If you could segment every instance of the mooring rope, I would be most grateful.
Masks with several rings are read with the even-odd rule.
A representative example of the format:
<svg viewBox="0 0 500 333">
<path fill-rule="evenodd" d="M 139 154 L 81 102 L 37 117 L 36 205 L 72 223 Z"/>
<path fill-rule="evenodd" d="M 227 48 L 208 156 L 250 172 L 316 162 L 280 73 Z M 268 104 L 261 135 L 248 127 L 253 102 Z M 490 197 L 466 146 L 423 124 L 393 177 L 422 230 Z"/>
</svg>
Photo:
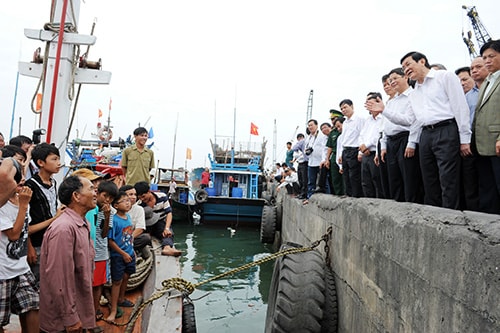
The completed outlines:
<svg viewBox="0 0 500 333">
<path fill-rule="evenodd" d="M 140 315 L 145 309 L 147 305 L 169 293 L 175 290 L 179 291 L 179 294 L 174 297 L 187 296 L 194 292 L 195 289 L 205 284 L 242 271 L 275 259 L 285 255 L 306 252 L 313 250 L 324 240 L 326 247 L 330 239 L 332 230 L 330 226 L 326 233 L 318 240 L 314 242 L 308 247 L 293 247 L 282 250 L 270 255 L 217 275 L 203 281 L 194 284 L 180 277 L 175 277 L 162 281 L 162 286 L 163 288 L 152 294 L 148 299 L 143 301 L 133 312 L 127 322 L 119 323 L 102 319 L 109 324 L 117 326 L 127 326 L 125 332 L 128 333 L 132 332 L 136 321 Z"/>
</svg>

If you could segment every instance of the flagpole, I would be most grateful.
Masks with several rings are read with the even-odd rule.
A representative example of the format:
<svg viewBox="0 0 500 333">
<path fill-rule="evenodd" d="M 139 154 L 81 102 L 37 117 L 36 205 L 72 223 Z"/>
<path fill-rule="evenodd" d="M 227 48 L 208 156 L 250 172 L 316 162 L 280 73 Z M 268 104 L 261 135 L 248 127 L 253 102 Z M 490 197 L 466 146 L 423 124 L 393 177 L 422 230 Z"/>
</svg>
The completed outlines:
<svg viewBox="0 0 500 333">
<path fill-rule="evenodd" d="M 177 113 L 176 122 L 175 130 L 174 135 L 173 150 L 172 159 L 172 163 L 171 168 L 174 169 L 175 157 L 176 144 L 177 130 L 178 123 L 179 113 Z"/>
</svg>

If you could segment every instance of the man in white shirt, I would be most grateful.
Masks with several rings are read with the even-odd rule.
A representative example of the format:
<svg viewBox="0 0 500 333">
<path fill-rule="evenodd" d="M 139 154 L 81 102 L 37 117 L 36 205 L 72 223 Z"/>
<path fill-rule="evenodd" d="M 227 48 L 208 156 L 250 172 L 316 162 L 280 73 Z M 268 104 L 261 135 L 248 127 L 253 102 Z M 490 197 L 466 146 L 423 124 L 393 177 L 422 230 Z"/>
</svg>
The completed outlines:
<svg viewBox="0 0 500 333">
<path fill-rule="evenodd" d="M 383 120 L 380 112 L 369 111 L 370 115 L 365 121 L 359 137 L 359 149 L 362 154 L 358 155 L 358 159 L 361 163 L 361 178 L 364 197 L 375 198 L 385 198 L 383 192 L 380 175 L 380 172 L 374 160 L 380 135 Z M 367 99 L 382 99 L 382 95 L 377 92 L 371 92 L 367 95 Z"/>
<path fill-rule="evenodd" d="M 406 119 L 407 115 L 412 112 L 409 102 L 409 95 L 412 90 L 408 83 L 407 78 L 401 68 L 395 68 L 389 72 L 389 81 L 396 93 L 395 97 L 387 102 L 384 111 L 385 119 L 384 117 L 383 135 L 381 142 L 381 159 L 387 161 L 389 181 L 390 194 L 389 198 L 399 201 L 422 203 L 423 199 L 422 179 L 420 169 L 418 157 L 418 142 L 421 131 L 420 127 L 414 118 Z"/>
<path fill-rule="evenodd" d="M 297 162 L 298 166 L 297 167 L 298 180 L 300 185 L 300 192 L 298 198 L 301 199 L 307 199 L 307 187 L 308 179 L 307 175 L 308 161 L 308 157 L 305 153 L 305 138 L 304 134 L 300 133 L 296 136 L 297 141 L 292 148 L 294 152 L 294 162 Z"/>
<path fill-rule="evenodd" d="M 419 155 L 425 193 L 424 204 L 454 209 L 458 209 L 460 188 L 459 177 L 460 156 L 467 156 L 471 154 L 470 145 L 471 135 L 468 106 L 459 80 L 453 72 L 431 69 L 426 56 L 418 52 L 411 52 L 402 57 L 401 62 L 405 75 L 416 82 L 414 90 L 409 96 L 413 117 L 423 127 L 419 143 L 420 151 Z M 372 106 L 379 101 L 372 101 Z"/>
<path fill-rule="evenodd" d="M 346 187 L 346 195 L 354 197 L 362 197 L 363 195 L 361 183 L 361 164 L 358 158 L 358 153 L 363 154 L 359 150 L 359 136 L 364 124 L 364 119 L 354 114 L 353 102 L 349 99 L 344 99 L 339 104 L 341 111 L 346 118 L 343 124 L 342 135 L 341 159 L 340 164 L 342 164 L 343 174 Z"/>
<path fill-rule="evenodd" d="M 284 171 L 284 176 L 280 184 L 277 188 L 278 193 L 280 189 L 284 187 L 289 195 L 298 195 L 300 191 L 299 183 L 298 180 L 298 176 L 293 167 L 287 167 Z"/>
<path fill-rule="evenodd" d="M 317 180 L 320 169 L 320 164 L 326 157 L 326 153 L 327 149 L 326 144 L 327 138 L 318 128 L 318 123 L 316 119 L 312 119 L 308 121 L 308 129 L 310 134 L 306 140 L 304 149 L 305 153 L 308 157 L 308 184 L 307 199 L 313 194 L 316 187 Z"/>
</svg>

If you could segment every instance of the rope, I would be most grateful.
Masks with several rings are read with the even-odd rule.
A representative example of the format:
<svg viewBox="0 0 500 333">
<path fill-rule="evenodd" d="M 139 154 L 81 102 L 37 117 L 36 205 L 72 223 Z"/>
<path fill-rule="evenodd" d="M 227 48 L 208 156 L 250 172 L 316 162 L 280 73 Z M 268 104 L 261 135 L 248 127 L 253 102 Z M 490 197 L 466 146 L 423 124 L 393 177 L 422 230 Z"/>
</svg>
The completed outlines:
<svg viewBox="0 0 500 333">
<path fill-rule="evenodd" d="M 329 228 L 325 234 L 318 240 L 314 242 L 308 247 L 293 247 L 285 249 L 255 261 L 246 264 L 228 271 L 220 274 L 208 279 L 194 284 L 180 277 L 176 277 L 161 281 L 163 288 L 154 293 L 146 300 L 137 307 L 132 313 L 128 321 L 123 323 L 119 323 L 102 319 L 109 324 L 117 326 L 127 326 L 125 333 L 131 333 L 139 316 L 145 309 L 147 305 L 167 294 L 175 290 L 181 292 L 175 296 L 171 296 L 168 298 L 181 296 L 185 297 L 194 292 L 195 289 L 205 284 L 242 271 L 286 255 L 307 252 L 315 249 L 323 241 L 327 244 L 331 236 L 331 228 Z"/>
</svg>

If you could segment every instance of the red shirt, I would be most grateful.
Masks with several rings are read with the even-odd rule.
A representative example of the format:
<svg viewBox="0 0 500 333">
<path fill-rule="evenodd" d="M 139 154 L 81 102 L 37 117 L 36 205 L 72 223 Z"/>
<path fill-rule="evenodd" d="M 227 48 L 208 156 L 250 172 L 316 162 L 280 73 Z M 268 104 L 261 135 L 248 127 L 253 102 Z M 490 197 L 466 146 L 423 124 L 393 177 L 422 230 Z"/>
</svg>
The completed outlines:
<svg viewBox="0 0 500 333">
<path fill-rule="evenodd" d="M 201 184 L 208 185 L 210 180 L 210 173 L 205 171 L 203 171 L 201 177 Z"/>
</svg>

